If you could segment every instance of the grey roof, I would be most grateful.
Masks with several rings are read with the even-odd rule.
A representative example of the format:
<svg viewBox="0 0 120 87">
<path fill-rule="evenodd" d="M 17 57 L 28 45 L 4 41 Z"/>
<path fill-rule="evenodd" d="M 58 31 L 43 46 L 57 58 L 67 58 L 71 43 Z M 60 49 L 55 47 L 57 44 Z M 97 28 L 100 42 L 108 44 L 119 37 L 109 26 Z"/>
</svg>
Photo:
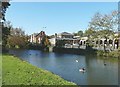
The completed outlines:
<svg viewBox="0 0 120 87">
<path fill-rule="evenodd" d="M 38 34 L 39 33 L 34 33 L 34 36 L 37 36 Z"/>
<path fill-rule="evenodd" d="M 73 34 L 66 32 L 63 32 L 59 34 L 63 35 L 73 35 Z"/>
</svg>

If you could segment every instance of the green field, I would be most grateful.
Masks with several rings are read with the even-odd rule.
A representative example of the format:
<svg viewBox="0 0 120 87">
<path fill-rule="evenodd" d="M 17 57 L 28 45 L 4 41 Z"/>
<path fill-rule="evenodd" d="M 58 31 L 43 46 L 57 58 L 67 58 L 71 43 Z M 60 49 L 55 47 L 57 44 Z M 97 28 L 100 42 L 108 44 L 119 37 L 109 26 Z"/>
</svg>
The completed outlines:
<svg viewBox="0 0 120 87">
<path fill-rule="evenodd" d="M 0 87 L 2 86 L 2 57 L 0 53 Z"/>
<path fill-rule="evenodd" d="M 75 83 L 69 82 L 61 78 L 60 76 L 53 74 L 50 72 L 46 70 L 44 70 L 40 68 L 38 68 L 30 64 L 25 61 L 20 60 L 19 58 L 8 55 L 3 55 L 2 60 L 2 85 L 76 85 Z"/>
</svg>

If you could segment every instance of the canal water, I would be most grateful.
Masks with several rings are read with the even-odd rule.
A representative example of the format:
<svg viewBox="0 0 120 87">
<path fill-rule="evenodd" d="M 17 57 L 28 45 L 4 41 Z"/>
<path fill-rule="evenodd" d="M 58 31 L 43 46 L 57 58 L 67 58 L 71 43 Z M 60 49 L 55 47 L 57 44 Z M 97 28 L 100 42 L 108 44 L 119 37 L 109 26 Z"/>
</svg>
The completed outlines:
<svg viewBox="0 0 120 87">
<path fill-rule="evenodd" d="M 52 53 L 54 52 L 47 53 L 36 50 L 10 50 L 9 53 L 13 54 L 19 57 L 20 57 L 20 59 L 27 61 L 32 64 L 38 67 L 42 68 L 46 70 L 48 70 L 60 76 L 66 80 L 73 82 L 79 85 L 118 85 L 118 62 L 116 61 L 105 60 L 103 59 L 97 58 L 93 56 L 84 56 L 72 54 L 66 54 Z M 83 67 L 85 68 L 85 72 L 84 73 L 79 71 L 80 68 L 84 68 Z"/>
</svg>

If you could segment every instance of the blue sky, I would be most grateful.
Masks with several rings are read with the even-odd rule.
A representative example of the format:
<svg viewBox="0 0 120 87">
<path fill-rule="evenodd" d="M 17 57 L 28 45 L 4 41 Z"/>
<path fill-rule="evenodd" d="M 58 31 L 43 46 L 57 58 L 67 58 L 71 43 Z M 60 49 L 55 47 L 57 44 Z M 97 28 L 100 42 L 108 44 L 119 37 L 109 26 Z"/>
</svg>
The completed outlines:
<svg viewBox="0 0 120 87">
<path fill-rule="evenodd" d="M 97 12 L 101 12 L 99 13 L 106 14 L 111 13 L 111 11 L 119 9 L 118 8 L 118 3 L 116 2 L 12 2 L 10 7 L 7 10 L 6 15 L 6 19 L 12 22 L 13 27 L 22 27 L 22 28 L 25 32 L 25 33 L 30 35 L 30 34 L 39 32 L 42 30 L 44 30 L 45 31 L 47 35 L 51 35 L 55 33 L 60 33 L 64 31 L 69 32 L 71 33 L 76 32 L 80 30 L 86 30 L 91 19 L 94 15 Z M 45 27 L 47 28 L 42 28 Z"/>
</svg>

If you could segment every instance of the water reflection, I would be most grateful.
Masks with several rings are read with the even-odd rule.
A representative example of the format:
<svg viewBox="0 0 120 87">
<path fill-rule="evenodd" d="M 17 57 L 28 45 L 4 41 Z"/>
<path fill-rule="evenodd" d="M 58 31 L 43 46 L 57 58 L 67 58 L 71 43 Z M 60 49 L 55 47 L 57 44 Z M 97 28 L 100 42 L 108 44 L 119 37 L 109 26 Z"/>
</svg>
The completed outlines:
<svg viewBox="0 0 120 87">
<path fill-rule="evenodd" d="M 45 53 L 40 51 L 34 50 L 10 50 L 10 53 L 18 56 L 22 59 L 29 62 L 34 65 L 38 67 L 40 67 L 50 71 L 56 74 L 57 74 L 65 79 L 76 83 L 80 85 L 117 85 L 118 83 L 118 62 L 112 62 L 107 60 L 101 59 L 99 59 L 93 56 L 83 56 L 79 55 L 67 54 L 52 53 Z M 86 71 L 85 73 L 79 72 L 79 69 L 85 67 Z M 77 59 L 80 62 L 76 62 Z M 106 66 L 103 64 L 106 63 Z"/>
</svg>

